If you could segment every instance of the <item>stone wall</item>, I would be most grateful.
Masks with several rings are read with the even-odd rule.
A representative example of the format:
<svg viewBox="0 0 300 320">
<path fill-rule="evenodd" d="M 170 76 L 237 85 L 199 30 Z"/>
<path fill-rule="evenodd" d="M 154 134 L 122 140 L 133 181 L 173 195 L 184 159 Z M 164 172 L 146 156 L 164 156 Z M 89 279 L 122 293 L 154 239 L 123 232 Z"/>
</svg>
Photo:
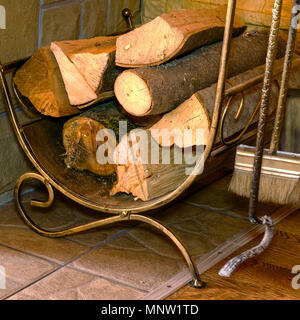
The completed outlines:
<svg viewBox="0 0 300 320">
<path fill-rule="evenodd" d="M 39 47 L 48 45 L 54 40 L 65 40 L 85 38 L 117 32 L 126 29 L 126 24 L 121 14 L 123 8 L 128 7 L 132 10 L 136 24 L 140 23 L 140 0 L 21 0 L 0 0 L 0 4 L 1 8 L 5 8 L 6 16 L 6 30 L 0 29 L 0 61 L 3 63 L 26 57 L 32 55 Z M 8 120 L 3 100 L 1 96 L 0 101 L 0 203 L 5 200 L 11 197 L 12 193 L 11 191 L 17 178 L 26 171 L 33 169 L 23 154 L 18 145 Z M 27 122 L 29 117 L 21 107 L 17 107 L 17 112 L 20 118 Z"/>
<path fill-rule="evenodd" d="M 164 13 L 183 8 L 214 8 L 220 5 L 227 5 L 228 0 L 143 0 L 143 7 L 142 22 L 145 23 Z M 247 24 L 262 26 L 269 26 L 271 21 L 272 9 L 274 0 L 237 0 L 236 9 L 237 7 L 237 14 L 244 19 Z M 293 1 L 287 0 L 283 0 L 282 16 L 281 21 L 281 28 L 286 29 L 289 27 L 291 12 Z"/>
</svg>

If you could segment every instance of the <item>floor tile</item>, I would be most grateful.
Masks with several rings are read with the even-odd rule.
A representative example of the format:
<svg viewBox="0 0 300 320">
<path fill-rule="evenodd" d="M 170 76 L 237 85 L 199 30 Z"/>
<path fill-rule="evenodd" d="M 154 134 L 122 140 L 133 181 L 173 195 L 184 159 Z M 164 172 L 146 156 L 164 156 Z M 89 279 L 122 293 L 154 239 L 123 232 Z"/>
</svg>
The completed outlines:
<svg viewBox="0 0 300 320">
<path fill-rule="evenodd" d="M 119 299 L 123 298 L 134 299 L 140 295 L 142 290 L 151 291 L 175 275 L 184 268 L 187 268 L 185 261 L 177 247 L 164 234 L 148 225 L 126 223 L 87 232 L 62 239 L 52 239 L 41 237 L 26 227 L 17 214 L 13 206 L 11 204 L 0 208 L 0 243 L 68 266 L 61 269 L 15 295 L 13 299 Z M 188 200 L 157 211 L 152 217 L 174 230 L 183 241 L 194 258 L 201 257 L 238 233 L 248 228 L 250 224 L 246 218 L 248 209 L 248 200 L 238 199 L 227 191 L 227 187 L 230 177 L 226 177 L 193 195 Z M 30 210 L 30 217 L 44 228 L 51 230 L 63 229 L 72 227 L 99 219 L 108 218 L 107 214 L 97 213 L 80 206 L 60 195 L 56 195 L 56 201 L 51 209 L 43 210 L 30 208 L 29 203 L 30 199 L 35 198 L 42 200 L 47 196 L 40 189 L 32 194 L 23 197 L 25 209 Z M 274 211 L 274 206 L 264 206 L 266 211 Z M 187 202 L 199 203 L 201 207 L 193 206 Z M 232 217 L 237 214 L 240 218 Z"/>
<path fill-rule="evenodd" d="M 147 290 L 151 290 L 175 275 L 186 266 L 185 262 L 178 249 L 165 235 L 153 230 L 150 226 L 144 225 L 140 225 L 130 231 L 125 235 L 117 239 L 98 249 L 94 250 L 74 261 L 71 265 L 80 269 L 88 271 L 116 280 L 121 281 L 136 287 Z M 168 209 L 173 210 L 172 219 L 168 216 L 167 223 L 179 236 L 184 242 L 194 257 L 200 257 L 236 234 L 249 227 L 248 221 L 210 212 L 203 212 L 197 208 L 180 204 Z"/>
<path fill-rule="evenodd" d="M 3 246 L 0 246 L 0 266 L 4 267 L 5 269 L 6 278 L 5 289 L 0 288 L 0 300 L 7 296 L 42 278 L 44 276 L 58 268 L 59 266 L 54 263 L 25 254 L 12 249 L 7 248 Z"/>
<path fill-rule="evenodd" d="M 8 246 L 22 251 L 22 252 L 34 254 L 34 255 L 45 258 L 57 263 L 64 264 L 74 259 L 87 250 L 85 246 L 80 245 L 64 239 L 54 239 L 43 237 L 37 234 L 30 230 L 19 229 L 12 227 L 0 227 L 0 243 Z"/>
<path fill-rule="evenodd" d="M 11 297 L 10 300 L 122 300 L 136 300 L 146 293 L 144 293 L 129 287 L 86 273 L 69 268 L 65 268 L 61 269 L 40 281 Z"/>
<path fill-rule="evenodd" d="M 30 212 L 30 215 L 36 223 L 44 228 L 51 230 L 58 230 L 65 229 L 88 223 L 97 220 L 111 217 L 111 215 L 91 210 L 80 205 L 67 198 L 58 192 L 56 192 L 55 200 L 52 207 L 49 209 L 43 210 L 29 206 L 29 202 L 32 198 L 43 199 L 45 198 L 45 194 L 40 190 L 36 190 L 33 195 L 27 195 L 23 200 L 28 204 L 24 207 Z M 117 234 L 132 227 L 134 224 L 122 223 L 112 225 L 92 230 L 66 237 L 66 239 L 71 240 L 86 246 L 94 246 L 106 241 Z"/>
<path fill-rule="evenodd" d="M 79 256 L 91 247 L 108 241 L 131 226 L 125 224 L 89 231 L 76 235 L 64 238 L 56 239 L 47 238 L 40 235 L 28 228 L 17 213 L 14 203 L 10 202 L 5 205 L 0 207 L 0 243 L 16 249 L 49 259 L 57 263 L 65 264 Z M 46 196 L 41 190 L 37 190 L 29 194 L 24 195 L 22 199 L 24 202 L 24 208 L 30 212 L 30 217 L 41 227 L 51 231 L 64 229 L 73 227 L 84 223 L 88 223 L 102 217 L 104 218 L 108 216 L 106 215 L 89 210 L 80 206 L 58 194 L 53 206 L 49 209 L 40 209 L 31 207 L 29 203 L 31 199 L 44 200 Z"/>
<path fill-rule="evenodd" d="M 206 207 L 211 210 L 218 209 L 222 211 L 232 212 L 239 215 L 244 216 L 248 216 L 249 199 L 240 197 L 228 191 L 229 186 L 231 178 L 231 174 L 224 177 L 224 178 L 217 181 L 202 189 L 198 192 L 185 199 L 185 201 L 192 202 L 202 205 Z M 266 204 L 260 203 L 258 207 L 258 214 L 263 213 L 261 214 L 271 213 L 275 211 L 278 206 L 271 204 Z"/>
</svg>

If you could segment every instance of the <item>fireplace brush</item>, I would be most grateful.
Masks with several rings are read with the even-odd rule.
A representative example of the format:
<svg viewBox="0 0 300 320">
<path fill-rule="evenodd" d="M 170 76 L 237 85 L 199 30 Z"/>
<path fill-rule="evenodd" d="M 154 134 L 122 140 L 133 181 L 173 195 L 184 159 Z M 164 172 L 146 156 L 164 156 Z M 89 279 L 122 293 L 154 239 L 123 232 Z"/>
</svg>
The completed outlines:
<svg viewBox="0 0 300 320">
<path fill-rule="evenodd" d="M 285 56 L 277 110 L 274 127 L 272 135 L 270 149 L 264 151 L 264 134 L 271 86 L 275 47 L 279 29 L 281 5 L 277 0 L 274 7 L 278 13 L 275 20 L 278 25 L 274 28 L 270 38 L 272 49 L 272 56 L 267 60 L 268 65 L 265 76 L 265 81 L 263 89 L 257 141 L 257 148 L 248 146 L 240 145 L 237 150 L 235 165 L 235 170 L 229 189 L 240 196 L 249 197 L 251 192 L 256 192 L 251 184 L 253 175 L 253 167 L 255 168 L 254 173 L 254 179 L 259 181 L 258 201 L 276 203 L 281 205 L 298 202 L 300 193 L 300 154 L 296 154 L 278 151 L 283 121 L 287 103 L 287 98 L 288 84 L 295 44 L 297 28 L 293 25 L 297 19 L 297 10 L 295 6 L 300 3 L 299 1 L 294 1 L 294 5 Z"/>
<path fill-rule="evenodd" d="M 259 245 L 240 254 L 227 262 L 219 272 L 220 276 L 229 277 L 233 273 L 240 264 L 264 251 L 269 245 L 273 236 L 273 223 L 271 217 L 265 216 L 260 219 L 256 216 L 258 201 L 264 201 L 282 204 L 293 203 L 299 201 L 300 181 L 300 155 L 278 151 L 279 143 L 286 106 L 289 75 L 290 73 L 295 44 L 297 28 L 294 24 L 297 19 L 298 10 L 296 6 L 300 4 L 300 0 L 294 0 L 294 4 L 292 14 L 285 56 L 277 110 L 274 127 L 271 140 L 271 145 L 269 150 L 264 150 L 265 143 L 264 138 L 271 88 L 274 61 L 275 57 L 277 40 L 279 31 L 282 6 L 282 0 L 275 0 L 272 18 L 264 80 L 262 92 L 256 147 L 243 146 L 239 146 L 237 150 L 235 165 L 235 171 L 231 182 L 230 189 L 234 192 L 240 195 L 250 197 L 249 208 L 249 215 L 250 221 L 254 224 L 261 224 L 265 226 L 265 233 L 263 239 Z"/>
</svg>

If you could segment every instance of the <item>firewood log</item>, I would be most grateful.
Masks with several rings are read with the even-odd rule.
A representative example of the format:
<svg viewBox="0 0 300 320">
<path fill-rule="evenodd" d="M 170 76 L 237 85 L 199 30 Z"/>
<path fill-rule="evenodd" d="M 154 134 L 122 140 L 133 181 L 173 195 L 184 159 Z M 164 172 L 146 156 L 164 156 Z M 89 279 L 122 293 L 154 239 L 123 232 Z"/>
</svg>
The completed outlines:
<svg viewBox="0 0 300 320">
<path fill-rule="evenodd" d="M 198 49 L 187 55 L 155 68 L 141 68 L 124 71 L 117 79 L 115 83 L 115 94 L 120 103 L 127 112 L 136 116 L 141 116 L 162 114 L 175 108 L 199 90 L 203 89 L 215 83 L 218 79 L 220 58 L 222 43 L 218 43 Z M 231 52 L 229 62 L 228 77 L 232 77 L 260 65 L 265 64 L 267 45 L 269 34 L 265 32 L 252 31 L 251 33 L 246 33 L 232 40 Z M 277 57 L 280 58 L 284 55 L 285 41 L 279 39 L 278 44 Z"/>
<path fill-rule="evenodd" d="M 100 176 L 112 175 L 115 171 L 115 165 L 113 162 L 113 152 L 119 140 L 119 121 L 125 121 L 129 130 L 136 127 L 126 119 L 118 110 L 115 102 L 110 102 L 99 106 L 97 106 L 67 121 L 64 126 L 62 134 L 63 142 L 66 152 L 64 160 L 67 167 L 81 171 L 86 170 Z M 98 134 L 102 129 L 102 135 Z M 101 150 L 98 149 L 102 146 Z"/>
<path fill-rule="evenodd" d="M 151 136 L 149 130 L 141 129 L 135 129 L 123 137 L 116 149 L 114 159 L 117 165 L 117 181 L 114 185 L 110 193 L 112 195 L 122 192 L 133 195 L 137 199 L 147 201 L 163 195 L 175 189 L 183 183 L 187 176 L 191 174 L 196 161 L 196 154 L 191 150 L 185 150 L 184 157 L 181 149 L 176 147 L 169 149 L 160 147 Z M 155 164 L 153 164 L 153 150 L 157 150 Z M 198 158 L 203 155 L 199 151 Z"/>
<path fill-rule="evenodd" d="M 67 116 L 77 114 L 81 111 L 70 105 L 68 98 L 60 72 L 54 56 L 49 47 L 43 47 L 36 52 L 16 73 L 14 80 L 18 90 L 23 96 L 27 97 L 37 110 L 41 113 L 47 116 L 58 117 Z"/>
<path fill-rule="evenodd" d="M 89 102 L 97 98 L 97 94 L 104 91 L 109 91 L 113 90 L 113 84 L 119 72 L 115 66 L 116 41 L 117 37 L 95 37 L 97 38 L 79 40 L 55 42 L 51 43 L 51 49 L 55 56 L 59 66 L 71 105 L 81 105 Z"/>
<path fill-rule="evenodd" d="M 210 87 L 199 91 L 174 110 L 164 115 L 163 118 L 151 127 L 151 133 L 154 139 L 164 147 L 171 146 L 175 143 L 178 147 L 190 147 L 199 143 L 207 144 L 213 111 L 217 84 L 215 84 Z M 225 139 L 241 131 L 245 126 L 253 113 L 261 98 L 261 84 L 244 91 L 243 94 L 238 94 L 231 102 L 224 123 L 223 135 Z M 228 80 L 226 84 L 226 90 L 232 85 L 238 85 L 254 77 L 264 73 L 265 66 L 263 65 L 245 72 Z M 269 111 L 271 115 L 277 107 L 278 91 L 278 86 L 274 82 Z M 290 87 L 299 87 L 300 83 L 300 78 L 299 76 L 300 68 L 298 67 L 293 69 L 290 78 Z M 243 97 L 244 106 L 242 111 L 238 120 L 234 120 L 240 105 Z M 197 141 L 197 130 L 204 130 L 204 141 Z M 275 67 L 283 65 L 283 59 L 275 61 Z M 275 77 L 280 84 L 281 74 Z M 228 99 L 225 99 L 224 106 L 228 103 Z M 184 131 L 191 133 L 184 136 Z M 252 121 L 256 122 L 258 116 Z M 216 141 L 219 142 L 219 135 Z"/>
<path fill-rule="evenodd" d="M 222 6 L 217 9 L 185 9 L 167 13 L 136 29 L 124 35 L 120 36 L 117 42 L 116 65 L 124 67 L 135 67 L 159 65 L 175 57 L 189 52 L 199 47 L 219 41 L 223 38 L 226 15 L 226 7 Z M 234 26 L 234 36 L 242 33 L 246 27 L 236 16 Z"/>
<path fill-rule="evenodd" d="M 195 155 L 195 146 L 198 142 L 195 137 L 197 129 L 203 129 L 198 145 L 206 145 L 209 134 L 211 116 L 213 112 L 216 84 L 210 87 L 200 91 L 185 103 L 167 115 L 156 125 L 146 131 L 147 140 L 138 138 L 144 130 L 133 130 L 130 134 L 123 137 L 115 152 L 114 160 L 117 165 L 117 180 L 111 191 L 111 196 L 121 192 L 131 194 L 137 199 L 148 201 L 171 192 L 183 183 L 192 172 L 196 159 L 201 159 L 201 150 Z M 233 100 L 224 122 L 224 138 L 232 138 L 246 126 L 256 106 L 260 104 L 261 92 L 261 84 L 244 91 L 244 107 L 237 122 L 234 118 L 240 106 L 240 95 Z M 278 83 L 281 75 L 274 77 L 270 102 L 268 126 L 272 123 L 277 105 L 279 90 Z M 264 64 L 228 80 L 233 84 L 239 84 L 264 72 Z M 183 129 L 192 129 L 193 135 L 186 135 L 191 140 L 182 140 L 175 136 L 173 140 L 166 139 L 166 129 L 173 130 L 177 124 L 180 129 L 179 136 Z M 290 78 L 290 86 L 300 88 L 300 68 L 295 66 Z M 163 162 L 164 152 L 170 155 L 169 161 Z M 158 156 L 153 163 L 153 151 L 157 151 Z M 283 63 L 282 59 L 275 62 L 275 67 Z M 153 128 L 159 130 L 154 135 Z M 216 147 L 219 141 L 218 137 L 215 143 Z M 214 165 L 213 160 L 207 166 Z M 258 123 L 255 117 L 253 123 Z"/>
</svg>

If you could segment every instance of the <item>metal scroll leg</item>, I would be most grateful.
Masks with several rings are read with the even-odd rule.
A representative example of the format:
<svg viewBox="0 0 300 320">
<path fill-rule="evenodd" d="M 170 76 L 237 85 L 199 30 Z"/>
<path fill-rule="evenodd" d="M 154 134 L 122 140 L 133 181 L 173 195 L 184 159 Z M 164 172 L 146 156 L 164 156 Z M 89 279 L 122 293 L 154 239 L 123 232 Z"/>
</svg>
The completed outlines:
<svg viewBox="0 0 300 320">
<path fill-rule="evenodd" d="M 196 264 L 188 250 L 181 240 L 173 231 L 156 220 L 142 215 L 134 214 L 130 214 L 126 212 L 116 216 L 92 222 L 87 224 L 64 230 L 55 232 L 56 231 L 49 231 L 42 228 L 35 224 L 27 214 L 21 202 L 20 195 L 20 188 L 25 181 L 29 179 L 36 179 L 42 182 L 48 190 L 49 198 L 47 202 L 31 201 L 31 205 L 36 207 L 49 208 L 52 204 L 54 200 L 54 194 L 53 189 L 49 181 L 42 176 L 36 173 L 26 173 L 19 178 L 15 187 L 15 199 L 19 214 L 27 225 L 34 231 L 43 236 L 54 238 L 58 238 L 105 226 L 119 222 L 126 221 L 139 221 L 148 224 L 161 231 L 171 239 L 181 252 L 187 263 L 193 279 L 190 284 L 192 286 L 196 288 L 202 288 L 206 285 L 201 280 Z"/>
</svg>

